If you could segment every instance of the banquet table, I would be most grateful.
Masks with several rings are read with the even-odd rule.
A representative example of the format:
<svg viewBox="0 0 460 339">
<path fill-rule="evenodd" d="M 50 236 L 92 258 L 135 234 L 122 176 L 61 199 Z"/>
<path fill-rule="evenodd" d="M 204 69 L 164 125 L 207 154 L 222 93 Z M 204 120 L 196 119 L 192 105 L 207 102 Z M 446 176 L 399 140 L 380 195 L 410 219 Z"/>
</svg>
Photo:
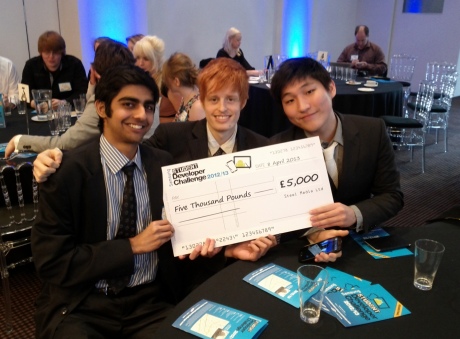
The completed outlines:
<svg viewBox="0 0 460 339">
<path fill-rule="evenodd" d="M 413 286 L 414 260 L 412 255 L 387 259 L 374 259 L 349 237 L 344 239 L 343 256 L 334 263 L 320 264 L 334 268 L 381 285 L 407 308 L 411 314 L 395 318 L 347 328 L 333 317 L 323 312 L 318 323 L 313 325 L 306 324 L 300 320 L 298 309 L 243 281 L 243 277 L 255 270 L 269 263 L 274 263 L 294 271 L 301 265 L 297 259 L 298 251 L 303 244 L 300 240 L 293 240 L 271 249 L 267 255 L 256 262 L 238 261 L 230 265 L 209 279 L 195 290 L 174 308 L 168 318 L 162 324 L 157 334 L 158 338 L 194 338 L 193 335 L 172 327 L 172 323 L 186 310 L 200 300 L 205 299 L 215 302 L 267 319 L 268 325 L 259 338 L 385 338 L 434 338 L 441 335 L 445 338 L 455 338 L 458 334 L 458 325 L 454 319 L 460 319 L 460 279 L 458 241 L 460 237 L 460 222 L 443 220 L 419 227 L 386 229 L 390 233 L 397 233 L 412 243 L 410 248 L 413 252 L 415 240 L 422 238 L 434 239 L 443 243 L 446 249 L 431 291 L 420 291 Z"/>
<path fill-rule="evenodd" d="M 333 106 L 334 110 L 346 114 L 351 114 L 375 117 L 386 115 L 390 115 L 401 116 L 403 100 L 402 85 L 398 82 L 382 80 L 378 80 L 378 86 L 370 89 L 374 91 L 366 92 L 361 92 L 357 88 L 363 88 L 363 84 L 356 86 L 347 84 L 342 80 L 334 80 L 336 84 L 337 92 L 333 100 Z M 251 84 L 249 91 L 249 98 L 246 105 L 241 112 L 239 124 L 267 137 L 270 137 L 288 128 L 290 123 L 284 113 L 282 108 L 273 98 L 270 93 L 269 87 L 265 84 Z M 363 83 L 368 79 L 358 78 L 357 81 Z"/>
<path fill-rule="evenodd" d="M 27 134 L 27 130 L 26 115 L 29 122 L 29 134 L 32 135 L 48 136 L 50 133 L 49 127 L 47 121 L 43 121 L 37 122 L 31 119 L 36 116 L 36 114 L 32 114 L 30 108 L 25 115 L 20 115 L 17 113 L 17 109 L 13 109 L 11 116 L 5 116 L 6 124 L 6 128 L 0 128 L 0 143 L 4 143 L 8 142 L 11 138 L 18 134 Z"/>
</svg>

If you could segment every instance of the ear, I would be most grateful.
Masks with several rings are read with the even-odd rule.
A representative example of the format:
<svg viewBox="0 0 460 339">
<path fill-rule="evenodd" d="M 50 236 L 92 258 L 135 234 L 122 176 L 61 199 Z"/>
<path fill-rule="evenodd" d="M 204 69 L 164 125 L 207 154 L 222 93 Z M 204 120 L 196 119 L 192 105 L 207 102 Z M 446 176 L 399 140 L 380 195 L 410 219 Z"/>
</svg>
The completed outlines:
<svg viewBox="0 0 460 339">
<path fill-rule="evenodd" d="M 328 91 L 331 98 L 331 99 L 335 97 L 336 93 L 336 88 L 335 83 L 332 79 L 331 82 L 329 86 L 329 91 Z"/>
<path fill-rule="evenodd" d="M 177 87 L 181 86 L 180 85 L 180 81 L 176 76 L 173 81 L 173 84 Z"/>
<path fill-rule="evenodd" d="M 247 102 L 247 100 L 245 100 L 241 102 L 240 110 L 244 110 L 243 109 L 245 106 Z"/>
<path fill-rule="evenodd" d="M 96 100 L 95 103 L 96 111 L 99 117 L 103 119 L 107 118 L 106 112 L 105 109 L 105 103 L 101 101 Z"/>
</svg>

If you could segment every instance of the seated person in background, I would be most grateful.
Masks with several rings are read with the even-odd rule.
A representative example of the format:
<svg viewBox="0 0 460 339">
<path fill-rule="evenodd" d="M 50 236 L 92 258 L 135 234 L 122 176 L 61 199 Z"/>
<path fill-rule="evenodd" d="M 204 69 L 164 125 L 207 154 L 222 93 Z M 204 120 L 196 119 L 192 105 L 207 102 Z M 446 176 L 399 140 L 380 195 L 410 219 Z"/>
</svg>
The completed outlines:
<svg viewBox="0 0 460 339">
<path fill-rule="evenodd" d="M 144 36 L 143 34 L 136 34 L 131 36 L 130 36 L 126 38 L 126 41 L 128 49 L 132 52 L 133 52 L 134 45 L 138 42 L 137 41 L 141 40 Z"/>
<path fill-rule="evenodd" d="M 40 55 L 32 58 L 27 61 L 23 70 L 21 83 L 29 85 L 31 102 L 31 107 L 35 109 L 35 103 L 31 94 L 33 89 L 52 89 L 52 104 L 54 110 L 61 103 L 69 102 L 73 107 L 73 99 L 79 98 L 80 94 L 86 94 L 88 85 L 88 82 L 82 62 L 77 58 L 70 55 L 66 55 L 66 47 L 64 39 L 56 32 L 52 31 L 48 31 L 39 36 L 38 42 L 38 51 Z"/>
<path fill-rule="evenodd" d="M 94 72 L 91 65 L 90 69 L 88 73 L 88 78 L 89 80 L 88 87 L 86 95 L 86 101 L 88 101 L 94 93 L 96 84 L 98 79 L 97 80 L 96 72 Z M 106 37 L 99 37 L 94 40 L 93 45 L 94 51 L 95 53 L 97 49 L 102 42 L 106 41 L 110 41 L 113 39 Z"/>
<path fill-rule="evenodd" d="M 10 140 L 5 150 L 5 157 L 10 156 L 13 151 L 18 151 L 25 150 L 37 152 L 56 147 L 66 150 L 72 149 L 85 143 L 99 135 L 98 123 L 99 119 L 94 104 L 94 95 L 92 95 L 88 101 L 82 116 L 66 132 L 59 136 L 44 136 L 22 135 L 17 135 Z M 96 52 L 92 68 L 97 79 L 100 79 L 102 75 L 108 68 L 119 65 L 134 65 L 134 59 L 132 53 L 122 44 L 113 40 L 109 40 L 101 43 Z"/>
<path fill-rule="evenodd" d="M 16 70 L 12 61 L 4 57 L 0 56 L 0 94 L 3 94 L 3 100 L 5 105 L 5 100 L 12 96 L 18 96 L 18 84 L 20 80 L 19 76 Z"/>
<path fill-rule="evenodd" d="M 134 45 L 133 53 L 136 60 L 136 65 L 138 66 L 150 74 L 155 80 L 159 88 L 162 89 L 162 68 L 164 60 L 164 41 L 156 36 L 145 36 Z M 179 108 L 181 98 L 171 95 L 169 91 L 167 96 L 164 95 L 164 90 L 161 90 L 161 94 L 159 105 L 159 111 L 160 123 L 174 121 L 175 115 Z M 153 130 L 146 134 L 146 138 L 151 136 Z"/>
<path fill-rule="evenodd" d="M 318 136 L 324 147 L 333 147 L 337 170 L 330 175 L 330 183 L 335 203 L 310 210 L 312 226 L 322 228 L 337 227 L 367 231 L 396 215 L 403 206 L 403 194 L 400 188 L 400 178 L 395 162 L 393 148 L 386 131 L 385 123 L 381 119 L 337 113 L 332 109 L 332 100 L 336 93 L 336 88 L 328 73 L 321 64 L 310 58 L 298 58 L 285 61 L 274 75 L 271 84 L 271 90 L 275 100 L 281 104 L 286 115 L 293 125 L 291 128 L 271 138 L 271 143 L 280 143 L 309 137 Z"/>
<path fill-rule="evenodd" d="M 169 89 L 171 93 L 176 94 L 182 98 L 180 106 L 175 118 L 175 122 L 193 121 L 202 119 L 206 116 L 199 98 L 199 92 L 196 83 L 198 75 L 198 71 L 190 58 L 186 55 L 182 53 L 175 53 L 163 64 L 162 77 L 162 81 Z"/>
<path fill-rule="evenodd" d="M 104 74 L 96 88 L 95 103 L 97 113 L 101 120 L 101 135 L 90 143 L 69 152 L 57 173 L 46 183 L 40 185 L 39 212 L 32 231 L 32 251 L 35 265 L 43 286 L 36 302 L 36 338 L 154 338 L 155 331 L 171 307 L 169 301 L 177 294 L 173 287 L 176 282 L 169 279 L 173 263 L 169 241 L 175 230 L 167 220 L 161 220 L 162 200 L 161 167 L 171 163 L 171 156 L 165 152 L 140 145 L 144 134 L 150 129 L 159 92 L 154 80 L 140 69 L 131 65 L 117 67 Z"/>
<path fill-rule="evenodd" d="M 217 52 L 216 58 L 223 57 L 230 58 L 240 63 L 246 70 L 248 75 L 253 76 L 259 76 L 260 72 L 250 65 L 244 56 L 243 52 L 240 48 L 242 38 L 242 34 L 237 28 L 231 27 L 227 32 L 224 39 L 223 43 L 223 47 Z"/>
<path fill-rule="evenodd" d="M 206 119 L 197 121 L 174 124 L 160 124 L 151 138 L 143 143 L 169 152 L 173 157 L 175 163 L 196 160 L 212 156 L 217 152 L 231 153 L 261 147 L 267 145 L 267 139 L 237 124 L 241 110 L 245 105 L 248 98 L 249 86 L 244 68 L 236 62 L 226 58 L 219 58 L 210 62 L 198 76 L 198 84 L 200 92 L 200 99 L 206 114 Z M 275 238 L 271 236 L 228 246 L 212 262 L 215 266 L 203 265 L 209 272 L 202 275 L 211 274 L 223 267 L 222 256 L 244 260 L 257 260 L 276 244 Z M 42 182 L 58 168 L 62 160 L 62 153 L 57 148 L 40 153 L 34 163 L 34 175 L 38 182 Z M 189 259 L 194 259 L 199 256 L 214 256 L 219 249 L 215 249 L 213 240 L 207 239 L 204 246 L 197 246 Z M 346 231 L 329 230 L 322 232 L 318 232 L 311 236 L 310 240 L 314 242 L 337 236 L 343 235 Z M 319 261 L 334 261 L 342 253 L 333 253 L 329 254 L 321 253 L 314 260 Z"/>
<path fill-rule="evenodd" d="M 369 41 L 369 27 L 362 25 L 355 28 L 355 34 L 356 42 L 345 47 L 338 59 L 337 62 L 351 62 L 353 68 L 355 68 L 361 71 L 365 71 L 369 75 L 377 75 L 384 76 L 387 72 L 387 66 L 385 62 L 385 56 L 380 47 Z"/>
</svg>

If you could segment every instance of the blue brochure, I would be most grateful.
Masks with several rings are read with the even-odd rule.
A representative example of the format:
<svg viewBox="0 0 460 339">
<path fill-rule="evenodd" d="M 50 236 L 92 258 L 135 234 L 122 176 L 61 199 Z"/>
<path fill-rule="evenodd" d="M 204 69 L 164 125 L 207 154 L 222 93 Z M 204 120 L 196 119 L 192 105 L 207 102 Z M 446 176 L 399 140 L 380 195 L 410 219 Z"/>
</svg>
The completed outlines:
<svg viewBox="0 0 460 339">
<path fill-rule="evenodd" d="M 181 315 L 172 325 L 177 328 L 201 338 L 217 338 L 221 339 L 228 338 L 246 339 L 258 337 L 268 324 L 268 320 L 204 299 L 194 305 Z"/>
<path fill-rule="evenodd" d="M 297 273 L 282 267 L 275 264 L 267 264 L 261 268 L 252 272 L 243 278 L 243 280 L 284 301 L 297 308 L 301 307 L 298 295 L 298 290 Z"/>
<path fill-rule="evenodd" d="M 346 327 L 350 327 L 393 318 L 405 315 L 412 313 L 406 308 L 380 285 L 376 284 L 346 292 L 342 292 L 325 295 L 323 303 L 327 310 L 326 312 L 334 316 Z"/>
<path fill-rule="evenodd" d="M 275 264 L 268 264 L 259 269 L 252 272 L 243 278 L 243 280 L 286 302 L 299 309 L 300 303 L 298 293 L 297 273 L 282 267 Z M 364 286 L 370 285 L 370 282 L 329 267 L 325 267 L 329 274 L 329 281 L 325 291 L 328 293 L 333 293 L 352 290 Z"/>
<path fill-rule="evenodd" d="M 4 109 L 3 104 L 2 95 L 0 92 L 0 128 L 5 128 L 6 126 L 6 124 L 4 114 Z"/>
<path fill-rule="evenodd" d="M 7 143 L 0 143 L 0 155 L 3 155 L 5 152 L 5 148 L 6 150 Z"/>
<path fill-rule="evenodd" d="M 350 231 L 350 236 L 368 253 L 375 259 L 385 259 L 403 256 L 412 255 L 414 254 L 408 249 L 406 248 L 397 249 L 392 251 L 380 252 L 375 251 L 364 242 L 365 239 L 376 238 L 380 237 L 389 236 L 387 232 L 381 228 L 376 228 L 365 234 L 359 234 L 353 231 Z"/>
</svg>

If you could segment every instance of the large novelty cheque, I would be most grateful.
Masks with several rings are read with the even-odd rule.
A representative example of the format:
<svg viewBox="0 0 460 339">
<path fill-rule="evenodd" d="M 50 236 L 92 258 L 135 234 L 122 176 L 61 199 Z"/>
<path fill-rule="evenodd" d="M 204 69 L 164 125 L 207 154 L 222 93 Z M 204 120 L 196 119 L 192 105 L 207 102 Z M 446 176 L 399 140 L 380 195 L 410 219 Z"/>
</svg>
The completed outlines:
<svg viewBox="0 0 460 339">
<path fill-rule="evenodd" d="M 271 234 L 273 235 L 311 227 L 309 211 L 314 208 L 333 203 L 332 195 L 319 138 L 315 137 L 290 142 L 163 167 L 163 181 L 165 212 L 175 231 L 172 241 L 174 256 L 191 253 L 198 244 L 202 244 L 206 238 L 216 239 L 216 247 L 242 242 Z"/>
</svg>

